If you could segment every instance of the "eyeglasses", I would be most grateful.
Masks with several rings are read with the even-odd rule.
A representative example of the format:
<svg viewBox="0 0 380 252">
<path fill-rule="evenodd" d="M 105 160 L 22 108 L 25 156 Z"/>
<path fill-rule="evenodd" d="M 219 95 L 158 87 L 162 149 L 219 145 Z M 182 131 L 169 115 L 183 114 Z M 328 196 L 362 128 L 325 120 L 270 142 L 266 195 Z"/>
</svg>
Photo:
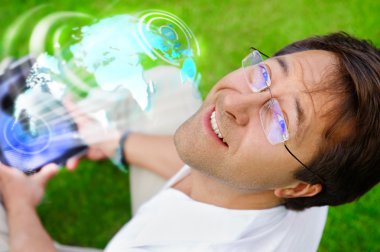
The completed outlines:
<svg viewBox="0 0 380 252">
<path fill-rule="evenodd" d="M 255 48 L 251 48 L 251 53 L 242 60 L 242 65 L 248 85 L 252 91 L 256 93 L 268 90 L 271 98 L 261 107 L 259 111 L 261 123 L 263 129 L 267 139 L 273 145 L 283 143 L 288 153 L 302 165 L 302 166 L 313 174 L 322 182 L 324 181 L 322 178 L 310 169 L 291 152 L 285 142 L 289 140 L 289 133 L 285 118 L 281 108 L 277 99 L 274 99 L 270 88 L 271 82 L 268 69 L 266 65 L 262 63 L 263 61 L 261 54 L 269 58 L 268 56 L 262 53 Z"/>
</svg>

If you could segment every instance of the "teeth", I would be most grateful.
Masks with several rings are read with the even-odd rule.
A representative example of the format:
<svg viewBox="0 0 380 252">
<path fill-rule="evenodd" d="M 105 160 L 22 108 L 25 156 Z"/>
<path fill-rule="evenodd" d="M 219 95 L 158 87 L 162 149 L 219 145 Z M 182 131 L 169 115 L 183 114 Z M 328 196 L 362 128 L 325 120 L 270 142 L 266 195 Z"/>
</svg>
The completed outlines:
<svg viewBox="0 0 380 252">
<path fill-rule="evenodd" d="M 218 137 L 218 138 L 222 139 L 223 142 L 226 143 L 220 131 L 216 122 L 216 115 L 215 110 L 211 115 L 210 120 L 212 128 L 215 133 Z"/>
</svg>

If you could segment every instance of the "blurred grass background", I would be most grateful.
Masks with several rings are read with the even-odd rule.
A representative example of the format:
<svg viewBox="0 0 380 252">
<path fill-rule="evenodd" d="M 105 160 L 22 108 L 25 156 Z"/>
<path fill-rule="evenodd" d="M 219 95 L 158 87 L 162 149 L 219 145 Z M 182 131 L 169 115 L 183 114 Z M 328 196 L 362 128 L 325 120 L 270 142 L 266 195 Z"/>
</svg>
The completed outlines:
<svg viewBox="0 0 380 252">
<path fill-rule="evenodd" d="M 342 30 L 362 38 L 370 39 L 380 47 L 380 2 L 372 0 L 323 0 L 315 1 L 289 0 L 285 1 L 231 0 L 226 1 L 218 0 L 178 0 L 174 1 L 140 0 L 119 1 L 101 0 L 67 0 L 63 1 L 19 0 L 1 0 L 0 35 L 3 40 L 6 28 L 22 14 L 40 4 L 49 3 L 50 11 L 77 11 L 91 14 L 99 18 L 121 13 L 129 13 L 154 8 L 170 11 L 184 20 L 190 27 L 199 40 L 201 47 L 201 56 L 197 62 L 202 74 L 201 90 L 204 95 L 217 80 L 233 69 L 240 67 L 242 57 L 246 55 L 249 47 L 254 46 L 270 55 L 288 43 L 311 35 L 320 34 Z M 60 174 L 49 183 L 46 196 L 39 209 L 39 213 L 47 229 L 54 239 L 62 243 L 103 248 L 116 231 L 130 218 L 129 189 L 128 175 L 121 173 L 108 162 L 87 162 L 81 162 L 80 167 L 73 173 L 62 170 Z M 378 203 L 380 190 L 378 186 L 360 200 L 348 205 L 330 208 L 328 220 L 319 251 L 380 251 L 380 207 Z M 20 56 L 27 52 L 21 42 L 14 47 Z M 26 26 L 20 32 L 24 40 L 30 36 Z M 5 58 L 4 45 L 0 44 L 0 56 Z M 31 19 L 31 25 L 40 19 L 36 16 Z"/>
</svg>

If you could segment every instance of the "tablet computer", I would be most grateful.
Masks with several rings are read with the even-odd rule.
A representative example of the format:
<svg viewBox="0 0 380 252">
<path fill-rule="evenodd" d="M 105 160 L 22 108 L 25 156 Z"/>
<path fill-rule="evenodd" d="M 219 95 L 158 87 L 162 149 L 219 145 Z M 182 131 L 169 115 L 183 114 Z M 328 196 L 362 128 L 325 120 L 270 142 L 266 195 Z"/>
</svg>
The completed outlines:
<svg viewBox="0 0 380 252">
<path fill-rule="evenodd" d="M 26 88 L 26 79 L 33 64 L 33 58 L 27 57 L 9 64 L 1 70 L 0 79 L 0 161 L 4 164 L 18 169 L 28 174 L 35 173 L 48 163 L 55 163 L 59 165 L 64 165 L 69 158 L 83 153 L 87 150 L 87 146 L 82 140 L 79 135 L 77 125 L 69 115 L 60 101 L 53 98 L 46 89 L 43 93 L 36 94 L 37 100 L 40 104 L 35 104 L 40 110 L 37 112 L 29 113 L 29 108 L 24 109 L 15 113 L 15 102 L 20 96 L 25 94 Z"/>
</svg>

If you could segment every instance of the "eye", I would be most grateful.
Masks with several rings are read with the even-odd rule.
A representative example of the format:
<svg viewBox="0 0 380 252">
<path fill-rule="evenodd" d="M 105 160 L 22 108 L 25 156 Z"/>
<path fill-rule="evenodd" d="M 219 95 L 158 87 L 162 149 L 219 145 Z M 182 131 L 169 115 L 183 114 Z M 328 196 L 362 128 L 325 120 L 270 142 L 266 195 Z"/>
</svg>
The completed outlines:
<svg viewBox="0 0 380 252">
<path fill-rule="evenodd" d="M 273 107 L 273 119 L 276 124 L 281 132 L 282 137 L 284 138 L 288 138 L 288 134 L 287 119 L 285 115 L 285 112 L 282 111 L 277 100 L 274 100 L 275 107 L 274 105 Z"/>
<path fill-rule="evenodd" d="M 278 124 L 280 127 L 282 131 L 282 133 L 286 132 L 287 129 L 285 119 L 279 114 L 277 114 L 277 118 Z"/>
<path fill-rule="evenodd" d="M 270 80 L 269 73 L 267 67 L 263 64 L 259 64 L 258 66 L 262 77 L 265 82 L 267 85 L 268 87 L 270 84 Z"/>
</svg>

